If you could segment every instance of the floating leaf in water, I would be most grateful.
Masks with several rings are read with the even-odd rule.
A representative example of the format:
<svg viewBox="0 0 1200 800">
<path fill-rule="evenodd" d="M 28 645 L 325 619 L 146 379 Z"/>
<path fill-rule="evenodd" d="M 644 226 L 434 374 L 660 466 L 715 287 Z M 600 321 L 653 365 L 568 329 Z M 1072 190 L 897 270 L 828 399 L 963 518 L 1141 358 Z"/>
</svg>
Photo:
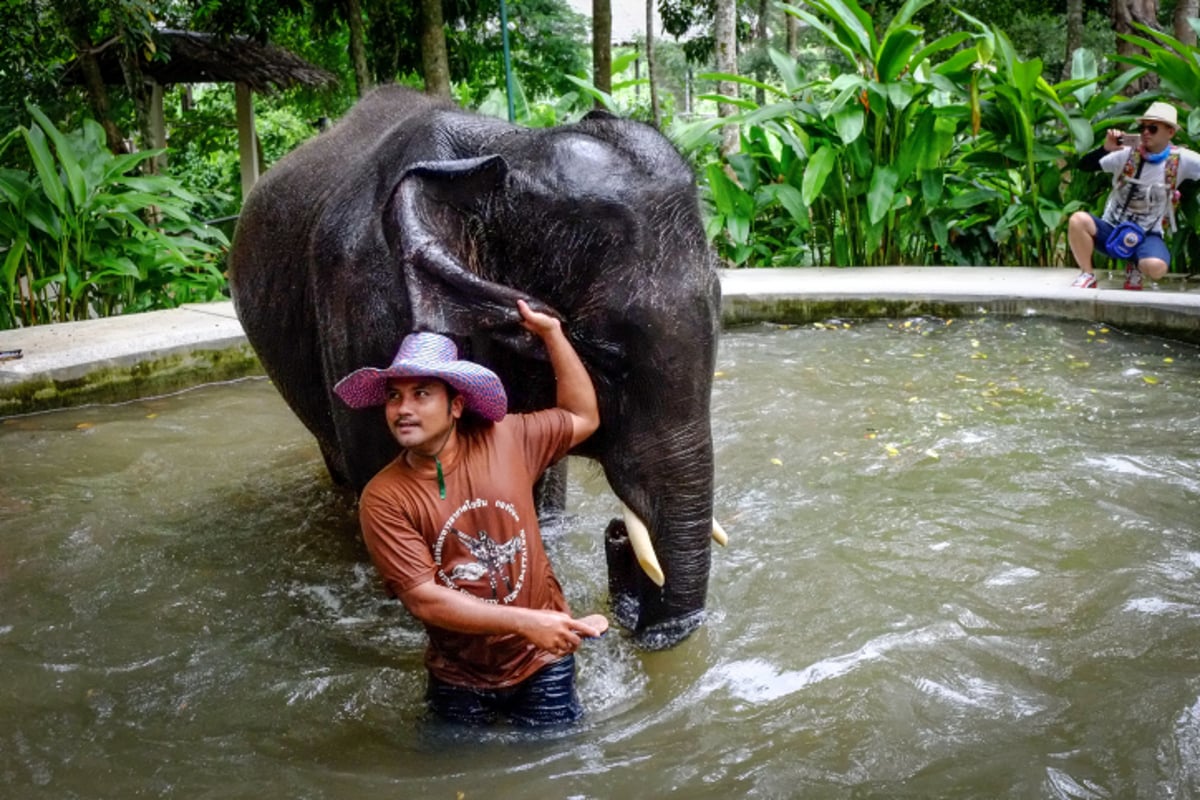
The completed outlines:
<svg viewBox="0 0 1200 800">
<path fill-rule="evenodd" d="M 935 450 L 931 449 L 925 449 L 924 454 L 928 457 L 936 460 L 941 459 L 939 455 Z"/>
<path fill-rule="evenodd" d="M 1087 368 L 1089 365 L 1089 361 L 1077 360 L 1073 360 L 1068 363 L 1069 367 L 1073 369 Z"/>
<path fill-rule="evenodd" d="M 154 412 L 151 413 L 146 415 L 146 419 L 153 419 L 157 418 L 158 414 Z"/>
<path fill-rule="evenodd" d="M 923 353 L 913 353 L 912 356 L 914 358 L 925 358 L 927 354 Z"/>
<path fill-rule="evenodd" d="M 921 402 L 921 398 L 918 396 L 912 396 L 907 399 L 908 404 L 915 404 Z"/>
<path fill-rule="evenodd" d="M 971 383 L 977 382 L 977 379 L 959 373 L 954 376 L 956 381 Z"/>
<path fill-rule="evenodd" d="M 972 359 L 979 360 L 987 360 L 988 356 L 984 353 L 973 353 L 971 356 Z"/>
<path fill-rule="evenodd" d="M 1142 378 L 1145 383 L 1152 385 L 1158 384 L 1159 382 L 1158 377 L 1147 375 L 1142 376 Z"/>
<path fill-rule="evenodd" d="M 1103 328 L 1100 328 L 1100 333 L 1105 334 L 1109 333 L 1110 331 L 1111 330 L 1105 327 L 1101 327 Z"/>
<path fill-rule="evenodd" d="M 1166 357 L 1163 359 L 1163 363 L 1167 364 L 1171 364 L 1174 363 L 1174 359 L 1171 357 Z"/>
<path fill-rule="evenodd" d="M 1096 331 L 1092 329 L 1088 329 L 1086 333 L 1087 333 L 1087 335 L 1091 337 L 1095 337 L 1097 335 Z"/>
<path fill-rule="evenodd" d="M 76 430 L 85 431 L 94 428 L 94 423 L 87 422 L 83 422 L 79 423 L 75 426 Z"/>
<path fill-rule="evenodd" d="M 878 433 L 876 429 L 868 428 L 864 438 L 871 440 L 877 438 Z"/>
<path fill-rule="evenodd" d="M 972 348 L 976 348 L 976 349 L 980 347 L 980 343 L 978 339 L 973 339 L 972 338 L 971 343 Z"/>
<path fill-rule="evenodd" d="M 936 418 L 941 421 L 952 421 L 953 417 L 949 414 L 940 411 L 936 413 Z"/>
<path fill-rule="evenodd" d="M 896 457 L 900 454 L 898 449 L 891 445 L 888 445 L 886 448 L 887 455 L 890 457 Z"/>
<path fill-rule="evenodd" d="M 777 458 L 772 458 L 771 461 L 772 464 L 778 466 L 783 466 L 783 463 L 781 459 Z"/>
</svg>

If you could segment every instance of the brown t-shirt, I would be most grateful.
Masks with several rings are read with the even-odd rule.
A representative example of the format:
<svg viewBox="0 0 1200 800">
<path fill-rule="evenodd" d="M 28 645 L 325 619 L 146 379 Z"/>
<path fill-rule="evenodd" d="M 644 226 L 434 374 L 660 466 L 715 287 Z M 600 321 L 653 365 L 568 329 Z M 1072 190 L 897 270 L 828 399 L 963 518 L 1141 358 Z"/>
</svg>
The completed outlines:
<svg viewBox="0 0 1200 800">
<path fill-rule="evenodd" d="M 538 609 L 569 610 L 543 547 L 531 488 L 544 469 L 566 455 L 572 434 L 571 416 L 558 408 L 526 415 L 510 415 L 489 428 L 460 437 L 458 461 L 443 472 L 447 497 L 441 500 L 436 479 L 416 473 L 400 456 L 379 472 L 366 486 L 360 499 L 360 520 L 366 547 L 389 592 L 395 595 L 429 580 L 492 603 Z M 519 636 L 463 634 L 426 624 L 429 640 L 425 662 L 432 675 L 449 684 L 477 688 L 498 688 L 517 684 L 557 657 Z"/>
</svg>

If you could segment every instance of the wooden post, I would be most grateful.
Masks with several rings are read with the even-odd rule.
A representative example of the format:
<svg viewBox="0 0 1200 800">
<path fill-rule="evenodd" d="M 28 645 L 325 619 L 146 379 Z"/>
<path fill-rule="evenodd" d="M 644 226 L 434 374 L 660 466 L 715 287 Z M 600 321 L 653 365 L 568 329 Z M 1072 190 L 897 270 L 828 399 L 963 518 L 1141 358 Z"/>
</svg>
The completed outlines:
<svg viewBox="0 0 1200 800">
<path fill-rule="evenodd" d="M 166 145 L 164 105 L 164 93 L 162 85 L 156 81 L 152 81 L 151 100 L 149 119 L 149 124 L 151 140 L 149 144 L 151 149 L 164 149 Z M 164 152 L 154 158 L 154 174 L 164 174 L 167 164 L 167 154 Z"/>
<path fill-rule="evenodd" d="M 235 87 L 242 192 L 244 200 L 256 182 L 260 172 L 257 137 L 255 128 L 252 91 L 248 85 L 238 82 Z"/>
</svg>

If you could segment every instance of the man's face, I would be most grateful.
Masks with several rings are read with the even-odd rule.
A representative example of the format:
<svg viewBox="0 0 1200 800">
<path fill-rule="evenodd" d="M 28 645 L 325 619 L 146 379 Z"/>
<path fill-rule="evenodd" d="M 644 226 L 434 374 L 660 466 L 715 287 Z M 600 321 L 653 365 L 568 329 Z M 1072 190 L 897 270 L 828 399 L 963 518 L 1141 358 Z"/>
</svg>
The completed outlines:
<svg viewBox="0 0 1200 800">
<path fill-rule="evenodd" d="M 1153 153 L 1159 152 L 1168 146 L 1174 134 L 1174 129 L 1168 124 L 1153 120 L 1141 120 L 1140 128 L 1142 143 L 1146 152 Z"/>
<path fill-rule="evenodd" d="M 462 395 L 456 395 L 451 401 L 446 385 L 440 380 L 432 378 L 389 379 L 385 413 L 387 424 L 395 439 L 401 446 L 418 454 L 432 456 L 444 445 L 449 430 L 462 413 L 464 402 Z"/>
</svg>

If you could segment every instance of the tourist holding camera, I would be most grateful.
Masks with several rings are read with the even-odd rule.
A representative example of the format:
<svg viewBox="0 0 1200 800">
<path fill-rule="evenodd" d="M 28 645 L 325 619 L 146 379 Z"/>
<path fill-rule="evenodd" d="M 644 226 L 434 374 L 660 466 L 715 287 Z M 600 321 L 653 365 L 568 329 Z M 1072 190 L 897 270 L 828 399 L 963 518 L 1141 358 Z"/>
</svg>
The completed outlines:
<svg viewBox="0 0 1200 800">
<path fill-rule="evenodd" d="M 1127 261 L 1124 289 L 1141 290 L 1143 275 L 1155 280 L 1162 278 L 1169 269 L 1170 255 L 1163 238 L 1164 229 L 1175 230 L 1174 212 L 1179 199 L 1178 187 L 1183 181 L 1200 178 L 1200 154 L 1171 144 L 1178 127 L 1177 110 L 1165 102 L 1154 102 L 1138 121 L 1140 134 L 1128 134 L 1116 129 L 1108 129 L 1102 146 L 1081 158 L 1079 168 L 1085 172 L 1103 171 L 1114 175 L 1113 185 L 1101 218 L 1083 210 L 1076 212 L 1069 219 L 1068 237 L 1072 253 L 1081 271 L 1071 286 L 1085 289 L 1096 288 L 1092 256 L 1097 246 L 1109 257 Z"/>
</svg>

